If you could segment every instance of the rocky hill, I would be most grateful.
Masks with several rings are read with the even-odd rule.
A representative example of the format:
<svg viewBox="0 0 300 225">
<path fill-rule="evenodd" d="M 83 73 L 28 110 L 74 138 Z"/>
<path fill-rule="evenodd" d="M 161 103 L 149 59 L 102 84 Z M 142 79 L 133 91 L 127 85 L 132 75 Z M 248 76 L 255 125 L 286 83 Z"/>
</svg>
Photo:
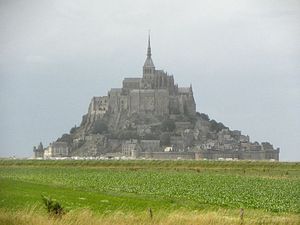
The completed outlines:
<svg viewBox="0 0 300 225">
<path fill-rule="evenodd" d="M 156 158 L 171 159 L 178 158 L 193 159 L 198 158 L 217 159 L 221 158 L 238 159 L 279 160 L 279 149 L 274 149 L 270 143 L 266 142 L 260 144 L 256 142 L 251 142 L 249 137 L 236 130 L 231 130 L 221 123 L 210 119 L 208 115 L 196 112 L 196 104 L 194 99 L 192 86 L 188 87 L 179 87 L 174 81 L 174 77 L 161 70 L 156 70 L 151 55 L 150 37 L 148 41 L 147 56 L 143 68 L 143 74 L 141 78 L 125 78 L 121 88 L 113 88 L 108 92 L 107 96 L 93 97 L 89 106 L 88 113 L 83 116 L 80 126 L 72 128 L 69 134 L 64 134 L 55 142 L 50 145 L 47 149 L 35 148 L 36 155 L 40 156 L 43 150 L 47 156 L 101 156 L 105 155 L 141 158 Z"/>
</svg>

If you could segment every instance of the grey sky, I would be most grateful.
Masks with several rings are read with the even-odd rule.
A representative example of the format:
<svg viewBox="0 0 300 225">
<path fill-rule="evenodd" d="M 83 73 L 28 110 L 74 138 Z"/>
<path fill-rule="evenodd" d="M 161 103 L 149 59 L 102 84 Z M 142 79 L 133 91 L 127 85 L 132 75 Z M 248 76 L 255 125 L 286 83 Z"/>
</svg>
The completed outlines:
<svg viewBox="0 0 300 225">
<path fill-rule="evenodd" d="M 276 147 L 281 147 L 280 160 L 300 161 L 300 2 L 288 0 L 241 0 L 213 1 L 209 0 L 173 1 L 154 0 L 150 1 L 136 0 L 109 1 L 33 0 L 22 1 L 14 0 L 0 0 L 0 156 L 32 156 L 32 146 L 41 141 L 46 145 L 81 121 L 81 116 L 86 113 L 90 99 L 94 96 L 105 95 L 110 87 L 120 87 L 124 76 L 141 76 L 142 66 L 146 56 L 147 34 L 151 28 L 152 56 L 156 68 L 165 70 L 174 75 L 179 86 L 187 86 L 192 83 L 198 111 L 203 112 L 233 129 L 238 129 L 250 136 L 252 141 L 269 141 Z"/>
</svg>

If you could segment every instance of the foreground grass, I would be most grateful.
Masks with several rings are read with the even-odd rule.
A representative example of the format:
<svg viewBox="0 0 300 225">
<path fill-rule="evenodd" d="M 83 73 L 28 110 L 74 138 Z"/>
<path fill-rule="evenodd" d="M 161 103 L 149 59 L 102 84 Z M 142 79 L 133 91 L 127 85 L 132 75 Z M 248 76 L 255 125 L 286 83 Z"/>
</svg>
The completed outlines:
<svg viewBox="0 0 300 225">
<path fill-rule="evenodd" d="M 28 167 L 20 166 L 18 167 L 0 168 L 1 191 L 4 201 L 0 201 L 0 206 L 15 207 L 25 202 L 34 204 L 39 199 L 41 194 L 53 196 L 61 201 L 70 208 L 88 206 L 95 210 L 102 211 L 108 208 L 112 210 L 119 210 L 121 206 L 122 210 L 138 211 L 143 210 L 147 207 L 167 208 L 174 209 L 181 207 L 192 209 L 212 207 L 235 208 L 249 208 L 275 212 L 288 212 L 299 213 L 300 207 L 299 201 L 300 197 L 300 180 L 294 179 L 284 179 L 249 176 L 245 175 L 219 174 L 210 171 L 206 172 L 157 170 L 153 169 L 145 170 L 129 170 L 94 168 L 54 167 Z"/>
<path fill-rule="evenodd" d="M 42 204 L 41 195 L 50 196 L 62 203 L 63 207 L 70 211 L 78 209 L 87 208 L 98 213 L 103 213 L 121 211 L 128 213 L 131 212 L 139 212 L 144 211 L 151 207 L 154 211 L 161 210 L 171 211 L 182 208 L 189 208 L 195 209 L 192 204 L 186 201 L 179 200 L 177 201 L 166 199 L 159 197 L 155 198 L 146 196 L 122 193 L 111 193 L 99 192 L 88 189 L 76 189 L 64 186 L 59 186 L 51 184 L 38 184 L 30 182 L 12 180 L 2 178 L 0 181 L 0 209 L 21 210 L 28 207 L 32 207 Z"/>
<path fill-rule="evenodd" d="M 152 219 L 146 212 L 143 214 L 118 212 L 103 214 L 96 214 L 89 210 L 78 210 L 72 211 L 63 216 L 61 219 L 53 218 L 39 212 L 39 210 L 33 208 L 29 210 L 13 211 L 15 212 L 0 210 L 0 225 L 25 225 L 29 224 L 36 225 L 86 225 L 108 225 L 115 224 L 124 225 L 135 224 L 144 225 L 148 224 L 153 225 L 195 225 L 215 225 L 219 224 L 226 225 L 284 225 L 298 225 L 300 221 L 299 217 L 295 215 L 278 215 L 264 214 L 254 211 L 249 211 L 241 221 L 237 210 L 236 212 L 224 210 L 219 210 L 214 212 L 194 211 L 174 211 L 170 213 L 162 212 L 155 213 Z"/>
<path fill-rule="evenodd" d="M 243 224 L 300 224 L 299 217 L 300 211 L 300 163 L 259 162 L 245 162 L 147 161 L 52 161 L 0 160 L 0 224 L 117 224 L 241 224 L 239 213 L 240 208 L 245 208 L 245 216 Z M 61 220 L 54 220 L 46 215 L 41 202 L 41 194 L 52 197 L 60 202 L 68 212 Z M 155 215 L 151 221 L 148 211 L 150 207 Z"/>
</svg>

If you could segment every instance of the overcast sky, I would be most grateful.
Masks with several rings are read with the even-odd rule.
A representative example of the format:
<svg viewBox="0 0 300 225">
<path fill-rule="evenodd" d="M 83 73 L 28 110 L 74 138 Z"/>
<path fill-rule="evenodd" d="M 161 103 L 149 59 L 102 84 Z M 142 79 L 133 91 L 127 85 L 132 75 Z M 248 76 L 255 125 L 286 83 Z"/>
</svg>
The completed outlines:
<svg viewBox="0 0 300 225">
<path fill-rule="evenodd" d="M 192 0 L 188 1 L 170 0 L 121 0 L 94 0 L 90 1 L 84 0 L 0 0 L 0 157 L 16 155 L 20 157 L 33 156 L 32 147 L 41 141 L 47 145 L 76 124 L 80 124 L 82 115 L 86 113 L 90 100 L 94 96 L 106 95 L 111 87 L 121 87 L 123 77 L 141 77 L 142 68 L 146 55 L 148 29 L 151 29 L 152 58 L 157 69 L 163 69 L 174 75 L 175 81 L 181 86 L 193 85 L 194 95 L 197 105 L 197 111 L 206 113 L 212 118 L 222 122 L 231 129 L 237 129 L 250 136 L 251 141 L 270 141 L 275 147 L 281 147 L 280 160 L 300 161 L 300 0 L 218 0 Z"/>
</svg>

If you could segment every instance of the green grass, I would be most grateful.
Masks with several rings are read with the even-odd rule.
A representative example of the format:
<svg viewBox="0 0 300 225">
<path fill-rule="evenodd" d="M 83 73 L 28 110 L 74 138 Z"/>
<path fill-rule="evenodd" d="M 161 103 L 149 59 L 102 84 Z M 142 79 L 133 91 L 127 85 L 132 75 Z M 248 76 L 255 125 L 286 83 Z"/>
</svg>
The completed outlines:
<svg viewBox="0 0 300 225">
<path fill-rule="evenodd" d="M 112 160 L 53 160 L 0 160 L 0 166 L 26 165 L 27 166 L 81 166 L 88 167 L 86 166 L 106 167 L 119 167 L 131 168 L 135 167 L 142 168 L 156 168 L 160 167 L 167 168 L 169 167 L 174 168 L 218 168 L 216 167 L 225 168 L 234 168 L 261 169 L 278 169 L 283 170 L 287 169 L 294 170 L 296 169 L 299 172 L 300 163 L 296 162 L 292 163 L 288 162 L 280 162 L 258 161 L 213 161 L 179 160 L 175 161 L 169 160 L 120 160 L 118 161 Z"/>
<path fill-rule="evenodd" d="M 0 208 L 14 210 L 41 204 L 41 194 L 49 195 L 58 200 L 69 210 L 84 208 L 88 208 L 95 212 L 106 213 L 121 211 L 132 212 L 143 212 L 150 207 L 156 211 L 193 210 L 216 210 L 220 208 L 232 210 L 241 208 L 273 213 L 285 213 L 300 214 L 300 167 L 299 163 L 257 162 L 170 161 L 42 161 L 2 160 L 0 164 Z"/>
<path fill-rule="evenodd" d="M 51 185 L 37 184 L 28 182 L 5 179 L 0 179 L 0 194 L 1 198 L 0 207 L 5 209 L 18 210 L 30 207 L 42 206 L 41 197 L 41 193 L 59 201 L 68 211 L 71 210 L 83 208 L 87 208 L 100 213 L 106 213 L 112 211 L 134 211 L 141 210 L 146 207 L 152 207 L 156 209 L 175 209 L 180 206 L 169 201 L 161 201 L 161 199 L 148 199 L 137 196 L 131 196 L 112 194 L 98 193 L 98 192 L 79 190 L 75 190 L 71 188 L 53 186 Z"/>
<path fill-rule="evenodd" d="M 20 166 L 33 167 L 58 167 L 94 168 L 117 169 L 133 170 L 150 169 L 159 169 L 164 171 L 171 170 L 189 170 L 201 172 L 209 172 L 233 175 L 254 176 L 275 177 L 294 179 L 292 178 L 299 179 L 300 175 L 300 163 L 275 162 L 261 161 L 209 161 L 181 160 L 177 161 L 165 160 L 145 160 L 121 161 L 108 160 L 104 161 L 88 160 L 67 160 L 63 161 L 59 160 L 0 160 L 0 167 L 16 167 Z"/>
</svg>

